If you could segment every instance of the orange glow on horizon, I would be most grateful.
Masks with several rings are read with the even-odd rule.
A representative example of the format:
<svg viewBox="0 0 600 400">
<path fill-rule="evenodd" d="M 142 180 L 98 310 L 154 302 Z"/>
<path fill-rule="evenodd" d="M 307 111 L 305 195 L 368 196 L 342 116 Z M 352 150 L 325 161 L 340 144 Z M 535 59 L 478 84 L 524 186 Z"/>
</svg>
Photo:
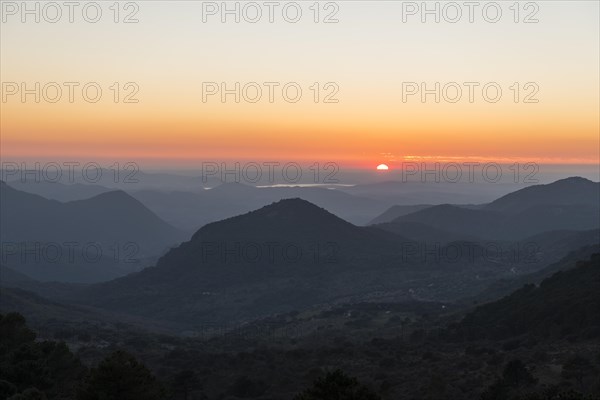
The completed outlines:
<svg viewBox="0 0 600 400">
<path fill-rule="evenodd" d="M 398 24 L 398 2 L 344 2 L 344 19 L 338 24 L 198 24 L 199 2 L 182 2 L 175 7 L 166 1 L 145 2 L 139 24 L 23 24 L 16 18 L 1 26 L 2 83 L 23 82 L 30 90 L 36 82 L 98 82 L 104 93 L 98 103 L 83 102 L 79 86 L 73 103 L 64 98 L 57 102 L 33 101 L 35 95 L 1 94 L 0 155 L 3 160 L 107 160 L 134 161 L 142 165 L 195 165 L 200 161 L 257 161 L 334 162 L 342 167 L 372 170 L 374 165 L 384 163 L 394 170 L 406 162 L 477 162 L 599 165 L 600 159 L 598 36 L 597 2 L 546 2 L 544 20 L 537 24 L 458 24 Z M 460 102 L 434 101 L 439 95 L 403 97 L 403 82 L 424 82 L 430 90 L 436 82 L 497 82 L 503 90 L 503 98 L 496 103 L 484 102 L 480 86 L 472 103 L 465 92 Z M 214 94 L 205 102 L 202 89 L 205 82 L 221 82 L 231 89 L 237 82 L 279 82 L 273 103 L 265 96 L 257 103 Z M 281 87 L 293 81 L 302 87 L 304 96 L 296 103 L 283 101 Z M 125 83 L 134 81 L 139 87 L 134 103 L 124 103 Z M 537 102 L 525 103 L 531 81 L 539 87 L 534 96 Z M 323 101 L 333 92 L 324 86 L 335 81 L 335 102 Z M 113 83 L 119 82 L 120 101 L 114 101 Z"/>
</svg>

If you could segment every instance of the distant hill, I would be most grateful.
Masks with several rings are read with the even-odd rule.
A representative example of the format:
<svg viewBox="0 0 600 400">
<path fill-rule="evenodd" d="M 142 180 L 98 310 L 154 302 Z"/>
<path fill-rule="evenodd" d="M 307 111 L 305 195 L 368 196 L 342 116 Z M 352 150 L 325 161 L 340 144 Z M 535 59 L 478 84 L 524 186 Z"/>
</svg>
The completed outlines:
<svg viewBox="0 0 600 400">
<path fill-rule="evenodd" d="M 487 337 L 493 339 L 502 339 L 527 334 L 542 338 L 559 338 L 574 335 L 584 338 L 600 337 L 600 265 L 600 254 L 594 254 L 589 261 L 578 262 L 574 268 L 558 272 L 551 277 L 544 280 L 538 286 L 531 284 L 525 286 L 503 299 L 480 306 L 465 316 L 462 322 L 454 328 L 456 334 L 479 339 Z"/>
<path fill-rule="evenodd" d="M 385 212 L 370 221 L 368 225 L 372 225 L 390 222 L 395 219 L 399 217 L 419 211 L 433 206 L 431 205 L 420 204 L 422 205 L 395 205 L 386 210 Z"/>
<path fill-rule="evenodd" d="M 394 219 L 390 224 L 419 223 L 441 231 L 452 232 L 465 237 L 478 237 L 488 239 L 493 238 L 506 237 L 502 229 L 504 225 L 502 214 L 497 212 L 484 210 L 468 209 L 448 204 L 431 207 L 409 214 Z"/>
<path fill-rule="evenodd" d="M 0 170 L 1 179 L 18 189 L 51 198 L 61 184 L 73 189 L 80 185 L 102 187 L 112 190 L 123 190 L 127 191 L 142 190 L 153 190 L 201 192 L 206 187 L 213 187 L 221 183 L 220 179 L 212 177 L 202 178 L 201 174 L 195 175 L 185 172 L 166 172 L 144 171 L 134 164 L 111 165 L 111 168 L 93 168 L 89 171 L 90 177 L 84 175 L 82 165 L 72 167 L 71 173 L 66 165 L 62 166 L 60 172 L 48 178 L 43 177 L 40 170 L 36 177 L 35 170 L 31 174 L 26 174 L 21 171 Z"/>
<path fill-rule="evenodd" d="M 394 222 L 371 225 L 371 227 L 379 229 L 405 236 L 412 240 L 419 242 L 441 243 L 446 244 L 450 242 L 461 240 L 465 240 L 473 242 L 479 241 L 480 239 L 470 233 L 464 233 L 452 232 L 447 230 L 434 227 L 425 223 L 412 221 L 394 221 Z"/>
<path fill-rule="evenodd" d="M 15 287 L 1 286 L 0 291 L 0 313 L 17 312 L 27 317 L 28 323 L 42 335 L 63 330 L 88 328 L 89 329 L 109 329 L 122 332 L 124 330 L 132 331 L 139 330 L 161 333 L 171 332 L 177 326 L 157 324 L 156 321 L 123 315 L 116 312 L 108 312 L 83 306 L 67 304 L 54 301 L 28 290 Z"/>
<path fill-rule="evenodd" d="M 35 293 L 40 296 L 50 298 L 59 297 L 65 293 L 69 293 L 82 287 L 82 284 L 74 283 L 50 282 L 41 282 L 29 276 L 4 265 L 0 264 L 0 302 L 2 301 L 1 296 L 3 288 L 16 288 Z"/>
<path fill-rule="evenodd" d="M 594 254 L 600 252 L 600 242 L 596 239 L 591 242 L 579 238 L 581 247 L 566 252 L 562 252 L 558 249 L 552 249 L 563 255 L 559 260 L 552 262 L 545 267 L 530 273 L 496 281 L 491 284 L 480 293 L 466 300 L 470 305 L 474 302 L 480 303 L 495 300 L 505 296 L 525 285 L 530 283 L 538 284 L 545 279 L 549 278 L 557 272 L 564 271 L 573 268 L 578 260 L 588 259 Z M 550 261 L 556 258 L 554 254 L 545 254 L 544 257 Z"/>
<path fill-rule="evenodd" d="M 554 260 L 559 260 L 569 253 L 577 250 L 583 247 L 594 246 L 600 246 L 600 229 L 592 229 L 594 230 L 578 231 L 561 230 L 559 231 L 550 231 L 546 232 L 526 238 L 523 242 L 525 243 L 536 244 L 538 248 L 543 249 L 545 252 L 539 255 L 547 261 Z M 589 258 L 589 255 L 582 258 Z"/>
<path fill-rule="evenodd" d="M 462 206 L 447 204 L 425 207 L 410 213 L 404 213 L 408 208 L 398 208 L 402 214 L 379 228 L 398 233 L 410 238 L 427 236 L 426 230 L 432 231 L 430 236 L 445 239 L 441 232 L 446 232 L 445 236 L 450 238 L 458 236 L 470 240 L 476 239 L 499 240 L 521 240 L 530 236 L 550 231 L 565 230 L 587 230 L 600 228 L 600 183 L 596 183 L 583 178 L 575 177 L 557 181 L 551 184 L 531 186 L 506 195 L 489 204 L 478 206 Z M 410 232 L 412 226 L 417 226 L 414 236 Z M 393 212 L 393 208 L 389 210 L 388 216 Z M 384 215 L 377 218 L 384 220 Z"/>
<path fill-rule="evenodd" d="M 71 184 L 64 184 L 57 182 L 36 181 L 32 180 L 26 181 L 17 180 L 15 181 L 7 182 L 9 186 L 17 190 L 41 196 L 51 200 L 56 200 L 64 202 L 87 199 L 98 195 L 107 192 L 115 190 L 99 185 L 75 183 Z"/>
<path fill-rule="evenodd" d="M 481 204 L 490 202 L 499 197 L 518 189 L 520 185 L 513 183 L 481 184 L 475 184 L 467 182 L 434 182 L 434 178 L 430 176 L 425 182 L 419 182 L 420 178 L 415 176 L 415 181 L 388 181 L 351 186 L 344 189 L 347 193 L 358 196 L 376 199 L 394 205 L 437 204 Z"/>
<path fill-rule="evenodd" d="M 91 247 L 76 246 L 73 241 L 65 246 L 59 246 L 57 242 L 25 244 L 18 243 L 15 248 L 11 243 L 4 242 L 5 247 L 0 253 L 3 262 L 11 266 L 14 271 L 31 277 L 42 282 L 87 283 L 94 283 L 107 281 L 139 271 L 148 266 L 154 265 L 160 255 L 144 257 L 140 257 L 134 254 L 135 248 L 127 246 L 101 246 L 97 244 Z M 102 254 L 97 254 L 97 249 L 102 249 Z"/>
<path fill-rule="evenodd" d="M 465 208 L 448 204 L 430 207 L 394 219 L 390 224 L 420 223 L 429 226 L 433 229 L 451 232 L 468 237 L 496 240 L 521 240 L 529 236 L 557 230 L 583 230 L 598 229 L 600 225 L 600 184 L 581 178 L 575 177 L 561 180 L 547 185 L 532 186 L 507 195 L 481 208 Z M 403 233 L 401 226 L 394 227 L 387 224 L 386 230 Z M 410 237 L 409 232 L 404 235 Z"/>
<path fill-rule="evenodd" d="M 0 285 L 4 286 L 8 285 L 12 285 L 27 284 L 34 282 L 34 279 L 24 274 L 13 269 L 0 264 Z"/>
<path fill-rule="evenodd" d="M 57 318 L 61 318 L 67 320 L 74 320 L 85 321 L 87 313 L 89 319 L 89 310 L 86 310 L 82 307 L 67 305 L 49 300 L 29 291 L 17 288 L 4 286 L 0 288 L 0 312 L 18 312 L 28 316 L 28 319 L 34 323 L 47 322 L 48 319 Z"/>
<path fill-rule="evenodd" d="M 322 207 L 326 208 L 336 215 L 355 224 L 365 224 L 371 219 L 373 215 L 381 212 L 388 205 L 375 200 L 352 195 L 340 190 L 320 187 L 257 187 L 236 183 L 225 183 L 197 193 L 178 191 L 167 192 L 152 190 L 132 191 L 133 196 L 166 221 L 187 231 L 194 232 L 205 224 L 241 214 L 274 202 L 287 198 L 301 198 Z"/>
<path fill-rule="evenodd" d="M 136 242 L 139 246 L 141 255 L 159 253 L 171 245 L 178 243 L 183 237 L 181 232 L 164 222 L 134 198 L 122 191 L 115 191 L 104 193 L 89 199 L 64 203 L 16 190 L 2 182 L 0 186 L 0 194 L 2 198 L 0 209 L 2 220 L 1 232 L 3 241 L 18 242 L 28 241 L 55 242 L 75 241 L 79 243 L 89 242 L 110 243 L 125 243 L 129 241 Z"/>
<path fill-rule="evenodd" d="M 531 186 L 508 194 L 496 200 L 485 206 L 485 210 L 497 211 L 505 213 L 517 214 L 524 212 L 531 212 L 535 207 L 578 206 L 591 207 L 598 208 L 600 204 L 600 183 L 591 181 L 587 179 L 579 177 L 572 177 L 553 182 L 549 184 Z"/>
</svg>

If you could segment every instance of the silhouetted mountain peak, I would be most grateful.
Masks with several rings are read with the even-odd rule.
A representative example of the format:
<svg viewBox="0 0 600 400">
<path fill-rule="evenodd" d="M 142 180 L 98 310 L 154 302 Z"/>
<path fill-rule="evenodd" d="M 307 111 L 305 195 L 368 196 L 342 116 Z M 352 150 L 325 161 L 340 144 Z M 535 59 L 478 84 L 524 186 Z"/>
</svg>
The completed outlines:
<svg viewBox="0 0 600 400">
<path fill-rule="evenodd" d="M 523 189 L 508 194 L 487 205 L 485 209 L 516 213 L 524 211 L 531 207 L 543 205 L 588 205 L 597 206 L 600 202 L 600 183 L 594 182 L 585 178 L 579 177 L 570 177 L 547 184 L 529 186 Z"/>
<path fill-rule="evenodd" d="M 576 185 L 579 186 L 592 186 L 596 184 L 596 183 L 586 178 L 575 176 L 577 177 L 572 177 L 561 179 L 547 185 L 545 186 L 563 187 Z"/>
<path fill-rule="evenodd" d="M 120 190 L 103 193 L 88 199 L 72 201 L 65 203 L 15 189 L 8 185 L 1 185 L 2 199 L 0 203 L 0 212 L 2 219 L 0 230 L 4 238 L 13 241 L 86 241 L 102 243 L 135 242 L 143 255 L 161 252 L 167 247 L 185 238 L 184 234 L 159 218 L 140 202 L 125 192 Z"/>
<path fill-rule="evenodd" d="M 425 218 L 434 219 L 451 217 L 456 219 L 459 218 L 471 217 L 477 215 L 482 215 L 483 213 L 477 210 L 473 210 L 450 204 L 442 204 L 433 206 L 396 218 L 391 222 L 414 221 L 418 220 L 421 218 Z"/>
<path fill-rule="evenodd" d="M 202 237 L 210 236 L 214 234 L 221 235 L 236 235 L 240 233 L 251 238 L 254 234 L 270 232 L 275 238 L 282 234 L 295 234 L 311 232 L 316 233 L 328 232 L 337 234 L 341 233 L 340 229 L 359 229 L 359 228 L 310 202 L 299 198 L 291 198 L 278 201 L 254 211 L 234 217 L 205 225 L 193 236 L 192 241 Z"/>
<path fill-rule="evenodd" d="M 439 204 L 441 205 L 432 206 L 436 208 L 434 209 L 441 212 L 446 211 L 459 209 L 461 208 L 451 204 Z"/>
<path fill-rule="evenodd" d="M 129 200 L 134 198 L 122 190 L 112 190 L 114 191 L 105 192 L 93 197 L 93 198 L 106 201 L 109 200 L 122 200 L 124 199 Z"/>
<path fill-rule="evenodd" d="M 36 205 L 41 202 L 50 202 L 53 204 L 61 204 L 58 202 L 53 200 L 49 200 L 39 195 L 21 191 L 13 187 L 4 181 L 0 181 L 0 189 L 2 192 L 2 198 L 3 202 L 12 201 L 13 200 L 22 205 L 32 206 Z"/>
<path fill-rule="evenodd" d="M 290 198 L 278 201 L 254 211 L 246 214 L 243 217 L 251 218 L 257 222 L 264 221 L 272 221 L 277 220 L 287 224 L 292 229 L 300 225 L 312 225 L 316 226 L 323 225 L 341 225 L 354 227 L 353 225 L 331 213 L 329 211 L 301 198 Z"/>
<path fill-rule="evenodd" d="M 102 193 L 88 199 L 72 201 L 71 204 L 88 204 L 97 205 L 104 209 L 108 208 L 110 209 L 115 208 L 123 210 L 126 209 L 135 209 L 136 212 L 143 212 L 149 214 L 153 214 L 141 202 L 122 190 L 116 190 Z"/>
<path fill-rule="evenodd" d="M 304 216 L 321 217 L 325 218 L 329 217 L 338 218 L 326 210 L 308 201 L 298 198 L 290 198 L 288 199 L 283 199 L 279 201 L 255 211 L 256 214 L 269 218 L 291 216 L 297 217 L 298 216 Z"/>
</svg>

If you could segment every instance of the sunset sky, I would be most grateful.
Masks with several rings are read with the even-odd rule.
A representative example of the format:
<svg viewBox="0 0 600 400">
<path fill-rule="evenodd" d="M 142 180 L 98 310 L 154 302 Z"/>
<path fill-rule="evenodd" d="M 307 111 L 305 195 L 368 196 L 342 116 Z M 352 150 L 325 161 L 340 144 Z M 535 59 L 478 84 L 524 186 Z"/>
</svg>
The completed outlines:
<svg viewBox="0 0 600 400">
<path fill-rule="evenodd" d="M 485 22 L 480 9 L 475 10 L 473 24 L 465 14 L 458 23 L 429 19 L 423 24 L 420 14 L 403 16 L 403 2 L 379 1 L 338 1 L 337 23 L 315 23 L 311 2 L 300 2 L 303 13 L 299 23 L 286 22 L 278 8 L 271 24 L 265 14 L 258 23 L 229 19 L 222 24 L 220 14 L 203 16 L 202 1 L 140 1 L 135 16 L 139 23 L 114 23 L 111 2 L 101 2 L 103 14 L 99 23 L 87 23 L 76 10 L 74 23 L 69 23 L 66 14 L 58 23 L 34 22 L 32 15 L 25 23 L 3 5 L 0 43 L 2 94 L 0 154 L 3 160 L 103 159 L 135 161 L 145 165 L 193 165 L 200 160 L 270 160 L 333 161 L 355 167 L 399 162 L 407 159 L 524 161 L 558 164 L 597 164 L 599 160 L 599 3 L 595 1 L 538 1 L 537 23 L 521 22 L 534 9 L 521 9 L 518 24 L 508 2 L 502 2 L 502 19 L 496 23 Z M 426 83 L 428 88 L 457 81 L 463 88 L 462 98 L 454 104 L 442 99 L 438 104 L 430 94 L 422 104 L 420 94 L 403 99 L 403 82 Z M 256 104 L 228 95 L 224 104 L 219 94 L 203 99 L 204 82 L 226 83 L 228 88 L 257 81 L 264 95 Z M 55 81 L 62 86 L 62 98 L 54 104 L 43 99 L 37 104 L 32 93 L 21 102 L 21 92 L 11 95 L 7 91 L 24 82 L 29 89 Z M 102 88 L 102 98 L 95 104 L 82 99 L 81 86 L 94 81 Z M 494 104 L 483 99 L 480 87 L 494 81 L 502 90 L 502 98 Z M 294 81 L 302 90 L 302 98 L 295 103 L 285 101 L 280 87 Z M 71 104 L 63 82 L 79 82 Z M 123 97 L 137 85 L 136 103 L 123 103 Z M 264 82 L 278 82 L 272 104 Z M 463 82 L 477 82 L 473 104 Z M 320 19 L 337 9 L 320 2 Z M 536 103 L 524 103 L 523 98 L 537 86 Z M 323 103 L 323 98 L 337 87 L 336 103 Z M 113 82 L 119 82 L 120 102 L 114 103 Z M 320 83 L 320 102 L 314 102 L 314 82 Z M 521 90 L 518 104 L 513 99 L 515 81 Z M 120 10 L 120 20 L 135 9 Z"/>
</svg>

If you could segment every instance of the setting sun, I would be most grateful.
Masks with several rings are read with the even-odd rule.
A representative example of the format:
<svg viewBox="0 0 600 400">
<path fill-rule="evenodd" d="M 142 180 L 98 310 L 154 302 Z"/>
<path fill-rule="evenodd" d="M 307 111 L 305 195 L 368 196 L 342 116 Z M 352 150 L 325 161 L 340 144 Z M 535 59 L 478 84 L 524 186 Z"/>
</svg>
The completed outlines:
<svg viewBox="0 0 600 400">
<path fill-rule="evenodd" d="M 381 171 L 385 171 L 389 170 L 389 167 L 385 164 L 381 164 L 377 166 L 377 170 Z"/>
</svg>

